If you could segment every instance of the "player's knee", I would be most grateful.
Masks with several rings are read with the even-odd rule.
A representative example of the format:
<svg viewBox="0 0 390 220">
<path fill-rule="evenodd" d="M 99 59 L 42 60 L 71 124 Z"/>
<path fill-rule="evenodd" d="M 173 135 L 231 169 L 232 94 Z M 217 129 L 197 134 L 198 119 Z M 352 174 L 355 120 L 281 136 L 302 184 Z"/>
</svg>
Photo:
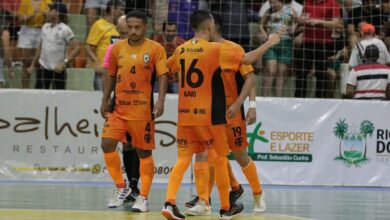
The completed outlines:
<svg viewBox="0 0 390 220">
<path fill-rule="evenodd" d="M 115 151 L 116 150 L 117 142 L 117 141 L 111 139 L 105 138 L 102 139 L 101 147 L 104 153 L 110 153 Z"/>
<path fill-rule="evenodd" d="M 250 158 L 247 152 L 245 151 L 240 151 L 236 152 L 233 152 L 233 155 L 238 164 L 242 167 L 246 167 L 250 162 Z"/>
<path fill-rule="evenodd" d="M 152 156 L 152 151 L 150 150 L 144 150 L 137 148 L 136 149 L 137 153 L 140 159 L 142 159 Z"/>
</svg>

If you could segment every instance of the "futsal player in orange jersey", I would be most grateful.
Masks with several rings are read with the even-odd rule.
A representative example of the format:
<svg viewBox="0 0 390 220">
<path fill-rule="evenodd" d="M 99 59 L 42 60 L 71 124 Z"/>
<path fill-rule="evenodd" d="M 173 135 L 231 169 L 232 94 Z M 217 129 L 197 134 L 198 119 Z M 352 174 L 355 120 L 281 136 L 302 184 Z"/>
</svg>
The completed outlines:
<svg viewBox="0 0 390 220">
<path fill-rule="evenodd" d="M 239 163 L 252 188 L 254 196 L 254 206 L 253 213 L 262 213 L 265 209 L 265 203 L 262 196 L 262 190 L 260 182 L 257 176 L 256 166 L 250 158 L 246 150 L 249 145 L 247 141 L 245 119 L 249 125 L 254 123 L 256 119 L 255 87 L 253 87 L 249 98 L 250 104 L 246 119 L 243 110 L 242 103 L 246 97 L 239 95 L 244 81 L 248 74 L 253 74 L 253 66 L 241 64 L 241 62 L 250 62 L 256 58 L 260 57 L 272 46 L 279 43 L 280 39 L 278 35 L 271 35 L 269 41 L 250 53 L 245 58 L 245 53 L 241 46 L 233 42 L 223 39 L 221 35 L 222 20 L 221 16 L 217 14 L 213 14 L 215 25 L 215 30 L 214 41 L 221 43 L 220 65 L 223 70 L 222 75 L 227 106 L 228 110 L 227 124 L 225 130 L 228 140 L 228 145 L 238 163 Z M 228 165 L 229 171 L 230 185 L 232 189 L 230 193 L 230 203 L 233 204 L 241 197 L 244 191 L 240 184 L 237 181 L 231 169 L 230 163 Z M 199 197 L 195 197 L 192 201 L 186 203 L 186 206 L 190 208 L 184 213 L 192 215 L 198 215 L 197 201 Z M 213 182 L 213 177 L 211 174 L 209 188 L 211 193 Z M 210 173 L 212 173 L 213 167 L 210 163 Z"/>
<path fill-rule="evenodd" d="M 178 143 L 178 159 L 170 175 L 166 201 L 163 208 L 162 213 L 167 219 L 182 219 L 186 217 L 180 213 L 176 205 L 176 194 L 180 186 L 182 178 L 192 159 L 192 154 L 196 155 L 194 167 L 196 189 L 200 198 L 198 203 L 201 215 L 209 215 L 211 211 L 209 205 L 209 173 L 208 158 L 212 160 L 215 168 L 217 188 L 219 192 L 221 205 L 220 214 L 222 219 L 229 219 L 241 213 L 244 206 L 240 203 L 230 205 L 229 198 L 229 181 L 227 167 L 227 158 L 228 148 L 225 133 L 219 133 L 220 129 L 215 129 L 216 125 L 226 122 L 226 105 L 219 63 L 220 43 L 210 43 L 214 29 L 214 22 L 210 13 L 206 11 L 198 11 L 191 15 L 190 22 L 191 26 L 195 32 L 195 37 L 179 47 L 167 62 L 173 72 L 179 72 L 179 106 L 177 135 Z M 242 93 L 245 98 L 249 94 L 254 82 L 254 78 L 250 81 L 244 83 Z"/>
<path fill-rule="evenodd" d="M 254 163 L 249 156 L 247 152 L 248 145 L 245 118 L 242 104 L 246 97 L 239 96 L 244 78 L 248 74 L 253 74 L 253 67 L 250 65 L 241 64 L 241 60 L 238 54 L 244 57 L 245 53 L 242 47 L 235 43 L 222 38 L 222 17 L 214 13 L 215 31 L 214 41 L 222 43 L 221 49 L 220 64 L 223 71 L 222 76 L 224 84 L 227 108 L 227 119 L 226 134 L 228 138 L 229 147 L 235 159 L 240 166 L 252 189 L 254 201 L 253 213 L 258 214 L 264 212 L 266 208 L 262 189 L 260 181 L 257 175 L 257 169 Z M 271 47 L 279 43 L 280 38 L 277 34 L 269 37 L 269 40 L 261 47 L 264 52 Z M 249 110 L 256 111 L 256 103 L 253 89 L 249 102 Z M 242 191 L 242 190 L 233 191 L 230 194 L 231 201 L 234 202 L 238 199 Z"/>
<path fill-rule="evenodd" d="M 140 177 L 141 181 L 140 194 L 137 198 L 132 210 L 136 212 L 147 212 L 149 209 L 147 200 L 150 190 L 154 173 L 154 163 L 152 155 L 152 151 L 155 147 L 154 134 L 154 119 L 162 115 L 164 110 L 164 103 L 167 85 L 167 74 L 169 71 L 166 64 L 167 60 L 165 50 L 159 43 L 145 38 L 145 34 L 147 25 L 147 17 L 145 13 L 137 11 L 127 13 L 126 22 L 129 29 L 129 38 L 118 42 L 112 48 L 109 63 L 109 67 L 108 72 L 110 76 L 107 84 L 105 88 L 110 89 L 115 88 L 115 105 L 113 113 L 108 116 L 103 128 L 102 141 L 101 145 L 104 153 L 104 157 L 108 171 L 115 183 L 118 191 L 113 196 L 114 204 L 116 199 L 124 197 L 130 191 L 127 187 L 122 175 L 121 164 L 119 154 L 116 149 L 117 144 L 125 135 L 127 131 L 131 137 L 131 145 L 136 148 L 140 161 Z M 152 89 L 156 77 L 158 78 L 159 88 L 159 93 L 158 100 L 154 104 Z M 110 92 L 104 92 L 103 100 L 109 100 Z"/>
</svg>

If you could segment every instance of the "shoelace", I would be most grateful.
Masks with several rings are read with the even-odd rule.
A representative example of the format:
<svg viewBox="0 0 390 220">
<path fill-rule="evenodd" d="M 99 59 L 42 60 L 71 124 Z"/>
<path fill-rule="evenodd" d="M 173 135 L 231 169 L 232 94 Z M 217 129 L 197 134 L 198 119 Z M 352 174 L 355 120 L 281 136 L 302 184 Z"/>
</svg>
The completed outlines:
<svg viewBox="0 0 390 220">
<path fill-rule="evenodd" d="M 129 189 L 121 189 L 123 190 L 118 189 L 117 192 L 117 197 L 116 198 L 120 199 L 124 199 L 125 196 L 128 190 Z"/>
</svg>

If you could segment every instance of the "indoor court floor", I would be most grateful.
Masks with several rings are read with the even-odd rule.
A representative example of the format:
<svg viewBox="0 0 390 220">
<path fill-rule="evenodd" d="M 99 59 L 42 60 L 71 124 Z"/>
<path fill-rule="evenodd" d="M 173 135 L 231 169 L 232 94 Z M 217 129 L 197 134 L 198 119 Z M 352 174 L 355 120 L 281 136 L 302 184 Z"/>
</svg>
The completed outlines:
<svg viewBox="0 0 390 220">
<path fill-rule="evenodd" d="M 138 220 L 163 219 L 160 213 L 165 197 L 166 184 L 155 184 L 150 195 L 149 203 L 151 211 L 147 213 L 131 213 L 131 204 L 127 203 L 122 207 L 115 209 L 106 208 L 106 204 L 112 191 L 111 185 L 107 183 L 64 183 L 36 182 L 0 181 L 0 220 L 89 220 Z M 252 207 L 251 189 L 245 186 L 246 193 L 241 200 L 245 207 L 245 213 L 236 219 L 247 220 L 257 219 L 262 220 L 293 220 L 316 219 L 327 219 L 331 220 L 344 219 L 358 220 L 362 219 L 390 219 L 390 188 L 350 188 L 342 187 L 264 186 L 267 208 L 264 214 L 254 216 L 250 214 Z M 185 211 L 183 203 L 191 198 L 194 191 L 193 186 L 188 184 L 181 187 L 178 196 L 178 204 L 181 211 Z M 214 189 L 212 195 L 213 215 L 206 217 L 188 217 L 187 219 L 199 220 L 218 219 L 218 211 L 219 207 L 216 189 Z"/>
</svg>

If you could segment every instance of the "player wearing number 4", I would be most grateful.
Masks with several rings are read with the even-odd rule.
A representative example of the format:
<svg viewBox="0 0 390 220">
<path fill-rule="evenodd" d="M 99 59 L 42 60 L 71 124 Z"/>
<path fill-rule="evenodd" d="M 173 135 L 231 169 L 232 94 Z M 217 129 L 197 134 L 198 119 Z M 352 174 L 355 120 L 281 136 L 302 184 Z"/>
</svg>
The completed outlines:
<svg viewBox="0 0 390 220">
<path fill-rule="evenodd" d="M 131 191 L 127 187 L 122 175 L 121 163 L 119 154 L 116 149 L 117 143 L 124 138 L 127 132 L 131 137 L 131 145 L 135 147 L 140 160 L 140 177 L 141 181 L 140 194 L 132 208 L 132 211 L 139 212 L 145 212 L 149 210 L 147 199 L 150 191 L 154 173 L 154 163 L 152 155 L 152 151 L 155 147 L 154 134 L 154 118 L 162 115 L 164 110 L 164 103 L 167 85 L 167 74 L 169 70 L 166 64 L 167 60 L 165 50 L 159 43 L 145 38 L 145 33 L 147 25 L 147 17 L 145 13 L 137 11 L 131 11 L 126 16 L 126 21 L 129 31 L 129 38 L 120 41 L 113 45 L 110 56 L 108 72 L 109 76 L 104 87 L 111 91 L 115 88 L 115 104 L 113 113 L 108 115 L 103 129 L 102 140 L 102 147 L 108 172 L 114 181 L 118 190 L 117 197 L 124 199 Z M 157 101 L 154 106 L 152 89 L 157 74 L 159 86 L 159 95 Z M 103 99 L 109 100 L 109 92 L 105 92 Z"/>
<path fill-rule="evenodd" d="M 222 18 L 219 14 L 213 14 L 215 26 L 215 33 L 213 37 L 215 42 L 221 43 L 221 47 L 219 61 L 221 66 L 223 83 L 226 100 L 227 117 L 227 121 L 223 121 L 224 126 L 217 126 L 221 133 L 225 133 L 227 137 L 229 147 L 234 157 L 239 164 L 251 187 L 253 192 L 254 204 L 253 213 L 258 214 L 264 212 L 266 207 L 261 185 L 257 175 L 257 170 L 255 165 L 249 156 L 246 150 L 248 146 L 246 131 L 245 117 L 242 104 L 246 96 L 241 92 L 245 81 L 250 81 L 254 79 L 253 66 L 240 63 L 250 63 L 257 58 L 266 52 L 266 50 L 279 42 L 279 35 L 270 36 L 269 41 L 264 44 L 259 48 L 245 55 L 243 48 L 239 45 L 233 42 L 221 38 Z M 233 204 L 242 196 L 244 191 L 235 179 L 234 174 L 229 173 L 230 183 L 232 190 L 230 193 L 230 203 Z M 255 85 L 251 88 L 250 100 L 250 104 L 246 119 L 249 125 L 256 121 Z M 201 204 L 197 203 L 192 207 L 184 212 L 189 215 L 204 215 Z M 189 201 L 186 206 L 193 205 Z"/>
</svg>

